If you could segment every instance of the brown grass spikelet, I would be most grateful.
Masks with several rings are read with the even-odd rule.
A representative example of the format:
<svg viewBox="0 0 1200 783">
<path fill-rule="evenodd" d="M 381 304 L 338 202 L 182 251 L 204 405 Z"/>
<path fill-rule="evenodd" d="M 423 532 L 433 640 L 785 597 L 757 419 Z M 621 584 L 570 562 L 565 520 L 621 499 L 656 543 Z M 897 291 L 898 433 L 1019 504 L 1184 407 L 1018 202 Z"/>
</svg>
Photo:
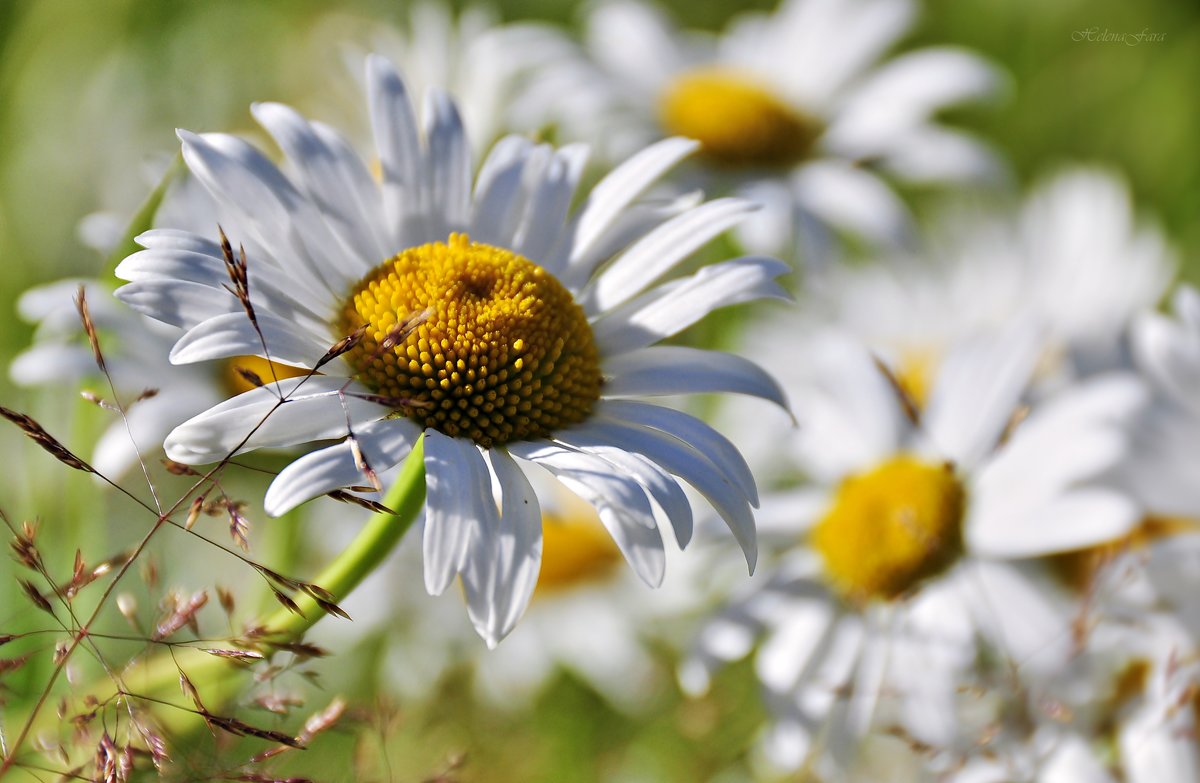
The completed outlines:
<svg viewBox="0 0 1200 783">
<path fill-rule="evenodd" d="M 0 416 L 13 423 L 38 445 L 61 462 L 71 468 L 91 473 L 96 473 L 95 469 L 72 452 L 59 441 L 47 432 L 40 424 L 30 417 L 0 405 Z"/>
</svg>

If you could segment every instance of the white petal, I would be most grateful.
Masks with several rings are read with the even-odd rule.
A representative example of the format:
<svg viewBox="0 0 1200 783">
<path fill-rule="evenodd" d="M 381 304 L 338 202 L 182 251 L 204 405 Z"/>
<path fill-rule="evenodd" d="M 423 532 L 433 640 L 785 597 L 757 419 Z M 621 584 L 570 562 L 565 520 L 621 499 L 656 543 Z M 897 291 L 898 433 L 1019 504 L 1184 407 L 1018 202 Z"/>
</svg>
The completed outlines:
<svg viewBox="0 0 1200 783">
<path fill-rule="evenodd" d="M 659 286 L 615 309 L 604 313 L 593 324 L 593 335 L 603 356 L 610 356 L 648 346 L 685 329 L 713 311 L 722 307 L 763 298 L 787 300 L 791 297 L 774 279 L 791 270 L 785 263 L 769 258 L 744 257 L 729 261 L 708 265 L 692 275 Z"/>
<path fill-rule="evenodd" d="M 184 247 L 162 246 L 157 241 L 149 248 L 126 257 L 113 271 L 117 277 L 135 282 L 150 281 L 182 281 L 203 285 L 213 289 L 213 297 L 226 296 L 230 280 L 220 249 L 199 237 L 188 236 L 195 242 L 190 242 L 182 237 L 172 237 L 169 243 L 210 248 L 213 252 L 201 252 Z M 325 296 L 315 296 L 297 282 L 294 275 L 283 271 L 270 263 L 258 263 L 258 257 L 248 263 L 248 285 L 251 299 L 257 308 L 270 309 L 280 315 L 309 323 L 324 321 L 328 309 Z"/>
<path fill-rule="evenodd" d="M 477 446 L 469 440 L 448 437 L 432 428 L 425 432 L 425 458 L 427 493 L 426 518 L 423 543 L 426 590 L 433 595 L 440 595 L 465 567 L 472 547 L 482 534 L 479 527 L 497 515 L 491 488 L 490 474 Z"/>
<path fill-rule="evenodd" d="M 634 155 L 611 172 L 593 188 L 577 217 L 575 236 L 569 258 L 572 266 L 585 256 L 630 204 L 667 171 L 698 148 L 698 143 L 689 139 L 671 138 L 659 142 Z"/>
<path fill-rule="evenodd" d="M 666 470 L 688 482 L 711 503 L 728 526 L 742 549 L 747 561 L 748 568 L 752 573 L 757 557 L 756 533 L 749 500 L 737 487 L 734 481 L 707 457 L 688 444 L 660 431 L 607 419 L 597 418 L 573 428 L 571 436 L 574 440 L 591 436 L 597 444 L 607 444 L 643 455 Z"/>
<path fill-rule="evenodd" d="M 820 160 L 801 167 L 793 177 L 792 185 L 798 206 L 836 228 L 881 246 L 900 246 L 910 243 L 913 233 L 911 217 L 903 202 L 885 183 L 872 173 L 842 161 Z"/>
<path fill-rule="evenodd" d="M 423 213 L 421 149 L 414 110 L 404 83 L 390 62 L 376 55 L 367 57 L 368 100 L 372 130 L 381 165 L 384 220 L 391 229 L 390 243 L 397 248 L 411 243 L 402 240 L 420 231 L 416 217 Z"/>
<path fill-rule="evenodd" d="M 664 512 L 673 529 L 678 545 L 683 549 L 690 541 L 693 530 L 693 516 L 691 506 L 685 494 L 676 481 L 657 465 L 641 455 L 601 443 L 592 438 L 576 438 L 572 429 L 555 432 L 555 442 L 603 459 L 616 469 L 627 473 L 648 493 Z"/>
<path fill-rule="evenodd" d="M 1071 626 L 1077 607 L 1060 605 L 1046 585 L 1034 581 L 1011 564 L 975 559 L 953 577 L 961 579 L 974 621 L 981 633 L 1005 655 L 1009 663 L 1026 671 L 1032 677 L 1051 675 L 1061 672 L 1061 667 L 1067 664 L 1073 653 Z"/>
<path fill-rule="evenodd" d="M 168 436 L 165 446 L 169 458 L 187 464 L 200 464 L 219 461 L 236 448 L 238 453 L 265 447 L 289 446 L 316 440 L 339 438 L 346 434 L 347 418 L 355 428 L 389 414 L 388 408 L 351 396 L 364 391 L 351 382 L 343 400 L 339 390 L 348 383 L 345 378 L 314 376 L 268 384 L 227 400 L 180 425 Z M 281 404 L 278 395 L 282 392 L 288 401 Z"/>
<path fill-rule="evenodd" d="M 211 288 L 205 285 L 177 280 L 156 279 L 128 283 L 114 292 L 117 298 L 138 312 L 162 322 L 188 330 L 207 320 L 224 315 L 239 313 L 246 317 L 241 305 L 232 293 Z"/>
<path fill-rule="evenodd" d="M 1117 492 L 1101 488 L 1086 488 L 1069 492 L 1022 513 L 981 515 L 969 521 L 967 527 L 967 543 L 971 551 L 985 557 L 1014 558 L 1037 556 L 1081 549 L 1112 541 L 1130 533 L 1142 518 L 1141 508 L 1127 497 Z"/>
<path fill-rule="evenodd" d="M 489 647 L 493 647 L 511 631 L 525 611 L 538 580 L 542 551 L 542 517 L 536 494 L 522 471 L 508 454 L 501 449 L 494 449 L 488 452 L 493 470 L 501 488 L 502 504 L 498 530 L 489 540 L 490 547 L 477 546 L 473 551 L 464 575 L 464 585 L 468 598 L 468 609 L 473 621 Z"/>
<path fill-rule="evenodd" d="M 995 68 L 968 51 L 951 47 L 930 47 L 896 57 L 857 86 L 847 102 L 841 106 L 838 117 L 827 132 L 827 143 L 847 157 L 873 156 L 886 149 L 892 141 L 925 122 L 937 112 L 948 105 L 989 95 L 999 90 L 1001 79 Z"/>
<path fill-rule="evenodd" d="M 224 134 L 214 133 L 199 135 L 179 129 L 183 156 L 190 169 L 219 202 L 233 210 L 258 248 L 269 248 L 282 269 L 296 275 L 296 284 L 305 286 L 332 303 L 334 295 L 358 279 L 344 259 L 348 250 L 331 235 L 320 213 L 264 155 L 242 139 Z M 235 246 L 240 242 L 235 235 L 232 239 Z"/>
<path fill-rule="evenodd" d="M 664 432 L 697 449 L 711 460 L 728 476 L 733 480 L 752 505 L 758 505 L 758 494 L 754 478 L 746 461 L 733 443 L 703 421 L 686 413 L 662 406 L 634 401 L 606 400 L 597 405 L 596 413 L 603 416 L 653 428 Z"/>
<path fill-rule="evenodd" d="M 206 389 L 190 393 L 173 388 L 169 393 L 139 402 L 127 410 L 128 427 L 120 417 L 109 426 L 97 442 L 93 452 L 92 466 L 102 474 L 111 478 L 117 478 L 137 464 L 139 453 L 146 455 L 160 454 L 164 440 L 170 431 L 188 417 L 203 410 L 214 402 L 212 390 Z"/>
<path fill-rule="evenodd" d="M 378 191 L 366 167 L 337 133 L 328 127 L 318 128 L 288 106 L 276 103 L 258 103 L 251 106 L 251 112 L 259 123 L 267 129 L 293 164 L 300 185 L 319 208 L 334 231 L 357 251 L 344 257 L 362 276 L 371 270 L 369 259 L 384 260 L 389 254 L 385 238 L 377 229 L 383 224 Z"/>
<path fill-rule="evenodd" d="M 458 109 L 451 98 L 439 89 L 427 93 L 425 105 L 425 135 L 428 145 L 428 166 L 429 185 L 432 201 L 429 207 L 432 231 L 439 235 L 465 230 L 468 226 L 472 171 L 470 150 Z"/>
<path fill-rule="evenodd" d="M 256 313 L 257 330 L 243 311 L 213 317 L 190 329 L 175 345 L 170 354 L 170 361 L 175 364 L 183 364 L 219 358 L 249 355 L 264 356 L 263 340 L 271 360 L 294 366 L 312 368 L 327 352 L 334 340 L 319 340 L 295 324 L 268 312 Z"/>
<path fill-rule="evenodd" d="M 602 366 L 607 377 L 603 390 L 603 397 L 650 396 L 713 392 L 739 393 L 762 398 L 787 409 L 785 395 L 777 382 L 767 373 L 748 359 L 725 352 L 677 346 L 653 346 L 607 359 Z"/>
<path fill-rule="evenodd" d="M 1042 348 L 1041 331 L 1027 322 L 1014 324 L 998 332 L 962 341 L 946 357 L 934 385 L 924 418 L 928 434 L 943 455 L 969 470 L 996 446 L 1002 432 L 1016 411 L 1018 403 L 1031 377 Z"/>
<path fill-rule="evenodd" d="M 602 270 L 581 298 L 581 303 L 588 314 L 602 313 L 630 299 L 712 239 L 735 225 L 756 208 L 751 202 L 733 198 L 726 198 L 705 203 L 661 225 L 637 241 Z"/>
<path fill-rule="evenodd" d="M 521 136 L 511 135 L 498 140 L 483 163 L 476 180 L 472 209 L 470 235 L 474 241 L 505 247 L 509 246 L 518 228 L 527 194 L 524 189 L 525 171 L 536 148 L 532 142 Z"/>
<path fill-rule="evenodd" d="M 542 171 L 540 179 L 531 189 L 525 216 L 514 238 L 513 249 L 519 254 L 541 264 L 556 275 L 560 272 L 552 251 L 563 237 L 571 204 L 586 163 L 589 149 L 584 145 L 569 145 L 555 151 Z"/>
<path fill-rule="evenodd" d="M 634 481 L 614 471 L 612 465 L 597 457 L 548 443 L 526 442 L 510 445 L 509 450 L 513 455 L 536 463 L 551 471 L 565 486 L 595 507 L 602 522 L 637 575 L 650 587 L 661 585 L 665 569 L 665 553 L 661 536 L 655 523 L 653 513 L 644 490 Z"/>
<path fill-rule="evenodd" d="M 369 479 L 359 467 L 351 445 L 347 440 L 336 445 L 312 452 L 292 462 L 272 481 L 264 499 L 264 508 L 270 516 L 276 517 L 311 499 L 340 488 L 369 485 Z M 417 425 L 405 419 L 389 419 L 372 422 L 355 429 L 355 436 L 361 453 L 371 468 L 379 474 L 397 464 L 409 454 L 421 433 Z"/>
<path fill-rule="evenodd" d="M 950 184 L 967 182 L 1002 183 L 1012 178 L 1001 153 L 990 145 L 968 134 L 959 131 L 933 127 L 927 127 L 894 140 L 881 164 L 890 174 L 906 182 L 922 184 Z"/>
</svg>

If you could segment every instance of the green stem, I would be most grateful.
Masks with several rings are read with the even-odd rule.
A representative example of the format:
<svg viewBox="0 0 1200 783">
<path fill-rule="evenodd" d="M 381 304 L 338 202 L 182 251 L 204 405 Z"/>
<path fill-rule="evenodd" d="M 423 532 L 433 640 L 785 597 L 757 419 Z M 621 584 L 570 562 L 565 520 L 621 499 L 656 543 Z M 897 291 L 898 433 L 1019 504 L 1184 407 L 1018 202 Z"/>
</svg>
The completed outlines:
<svg viewBox="0 0 1200 783">
<path fill-rule="evenodd" d="M 372 516 L 367 525 L 339 556 L 316 578 L 315 583 L 334 594 L 336 600 L 342 600 L 384 561 L 411 526 L 424 502 L 425 495 L 423 441 L 418 441 L 396 481 L 382 502 L 396 514 L 378 513 Z M 282 634 L 299 635 L 309 629 L 324 613 L 307 594 L 296 598 L 304 616 L 280 608 L 266 623 L 266 627 Z"/>
<path fill-rule="evenodd" d="M 412 525 L 424 502 L 425 494 L 423 442 L 419 440 L 383 502 L 396 513 L 375 513 L 353 541 L 312 581 L 330 592 L 340 602 L 384 561 Z M 121 676 L 129 692 L 145 696 L 160 697 L 172 691 L 178 692 L 180 670 L 184 671 L 200 693 L 208 709 L 218 713 L 222 704 L 241 690 L 241 674 L 246 668 L 194 648 L 176 647 L 126 667 Z M 325 615 L 324 611 L 308 595 L 299 595 L 295 599 L 303 615 L 280 608 L 263 623 L 273 637 L 299 637 Z M 89 694 L 102 703 L 108 702 L 118 695 L 118 684 L 106 678 L 74 693 L 76 700 L 81 705 Z M 167 710 L 158 715 L 160 722 L 170 729 L 181 732 L 199 725 L 199 718 L 189 712 Z M 33 735 L 53 731 L 61 721 L 50 711 L 42 711 L 34 727 Z M 21 725 L 14 719 L 9 725 Z"/>
</svg>

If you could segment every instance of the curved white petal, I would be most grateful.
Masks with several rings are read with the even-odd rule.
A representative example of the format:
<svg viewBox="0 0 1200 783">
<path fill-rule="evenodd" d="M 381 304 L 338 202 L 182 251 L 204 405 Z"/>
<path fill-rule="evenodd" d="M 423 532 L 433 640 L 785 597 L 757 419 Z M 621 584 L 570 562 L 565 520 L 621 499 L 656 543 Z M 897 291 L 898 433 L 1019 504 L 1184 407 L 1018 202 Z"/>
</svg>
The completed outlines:
<svg viewBox="0 0 1200 783">
<path fill-rule="evenodd" d="M 509 451 L 514 455 L 540 465 L 550 471 L 569 489 L 595 507 L 603 524 L 634 571 L 649 586 L 656 587 L 661 584 L 665 570 L 665 550 L 646 493 L 639 484 L 615 471 L 610 463 L 598 457 L 545 442 L 526 442 L 509 445 Z"/>
<path fill-rule="evenodd" d="M 428 184 L 431 201 L 429 205 L 431 231 L 438 236 L 465 230 L 469 221 L 472 167 L 470 150 L 456 105 L 447 94 L 439 90 L 433 90 L 427 94 L 425 101 L 425 136 L 428 146 Z"/>
<path fill-rule="evenodd" d="M 193 327 L 176 343 L 170 353 L 170 361 L 175 364 L 183 364 L 219 358 L 264 354 L 263 341 L 271 360 L 295 366 L 313 368 L 328 351 L 334 339 L 321 340 L 295 324 L 268 312 L 256 313 L 256 323 L 251 323 L 246 313 L 240 310 L 212 317 Z"/>
<path fill-rule="evenodd" d="M 617 448 L 588 437 L 578 437 L 572 428 L 555 433 L 555 442 L 603 459 L 616 469 L 628 473 L 652 498 L 664 512 L 673 529 L 678 545 L 683 549 L 690 541 L 693 530 L 693 516 L 691 506 L 686 495 L 675 479 L 654 463 L 641 455 Z"/>
<path fill-rule="evenodd" d="M 682 138 L 669 138 L 644 149 L 630 158 L 607 175 L 591 191 L 576 217 L 574 239 L 568 259 L 568 266 L 573 268 L 582 260 L 588 257 L 588 252 L 617 220 L 625 209 L 655 181 L 700 146 L 696 141 Z M 592 270 L 578 270 L 585 279 Z"/>
<path fill-rule="evenodd" d="M 482 164 L 476 180 L 470 222 L 470 234 L 474 241 L 500 246 L 509 246 L 518 229 L 527 193 L 524 188 L 525 172 L 538 147 L 524 136 L 510 135 L 501 139 L 494 145 Z"/>
<path fill-rule="evenodd" d="M 223 315 L 238 313 L 245 315 L 241 305 L 232 293 L 213 289 L 205 285 L 177 280 L 155 279 L 127 283 L 116 290 L 115 296 L 133 309 L 153 319 L 188 330 L 209 319 Z"/>
<path fill-rule="evenodd" d="M 627 400 L 605 400 L 597 405 L 596 414 L 603 416 L 660 430 L 695 448 L 707 457 L 735 482 L 739 489 L 755 507 L 758 503 L 758 493 L 755 481 L 749 466 L 734 444 L 702 420 L 689 414 L 659 405 Z"/>
<path fill-rule="evenodd" d="M 718 308 L 762 298 L 786 300 L 792 298 L 774 279 L 791 270 L 785 263 L 770 258 L 744 257 L 704 267 L 692 275 L 659 286 L 617 308 L 603 313 L 593 324 L 593 336 L 603 356 L 611 356 L 645 347 L 683 330 Z"/>
<path fill-rule="evenodd" d="M 366 167 L 341 136 L 328 127 L 318 128 L 288 106 L 276 103 L 258 103 L 251 106 L 252 115 L 269 132 L 292 163 L 300 185 L 318 207 L 332 229 L 357 252 L 346 255 L 344 259 L 361 276 L 369 272 L 374 262 L 380 262 L 394 252 L 395 248 L 390 249 L 379 229 L 383 225 L 379 192 Z"/>
<path fill-rule="evenodd" d="M 1041 330 L 1027 322 L 1020 322 L 995 333 L 980 335 L 960 342 L 945 359 L 935 382 L 923 419 L 930 437 L 942 455 L 969 470 L 997 445 L 1001 434 L 1015 412 L 1019 401 L 1031 377 L 1043 345 Z"/>
<path fill-rule="evenodd" d="M 1009 514 L 983 514 L 969 520 L 966 526 L 966 542 L 971 551 L 983 557 L 1004 558 L 1032 557 L 1082 549 L 1112 541 L 1127 535 L 1137 526 L 1143 515 L 1140 506 L 1121 493 L 1102 488 L 1085 488 L 1065 493 L 1036 507 Z"/>
<path fill-rule="evenodd" d="M 602 391 L 604 397 L 651 396 L 712 392 L 738 393 L 762 398 L 788 410 L 785 395 L 778 383 L 767 373 L 748 359 L 724 352 L 678 346 L 653 346 L 607 359 L 602 366 L 607 378 Z"/>
<path fill-rule="evenodd" d="M 643 455 L 666 470 L 691 484 L 718 512 L 730 529 L 746 557 L 748 569 L 753 572 L 757 558 L 756 532 L 749 499 L 738 488 L 735 481 L 725 474 L 720 467 L 690 445 L 661 431 L 608 419 L 595 418 L 572 429 L 572 438 L 594 437 L 596 443 L 610 445 Z"/>
<path fill-rule="evenodd" d="M 911 243 L 913 234 L 912 218 L 902 200 L 875 174 L 841 160 L 823 159 L 805 165 L 798 169 L 792 180 L 793 194 L 801 210 L 836 228 L 884 247 L 904 246 Z"/>
<path fill-rule="evenodd" d="M 514 627 L 525 611 L 538 581 L 542 552 L 542 517 L 536 493 L 518 465 L 503 449 L 491 449 L 488 456 L 501 491 L 501 508 L 496 531 L 473 549 L 463 579 L 471 619 L 489 647 L 495 647 Z"/>
<path fill-rule="evenodd" d="M 346 434 L 347 420 L 355 428 L 389 414 L 388 408 L 351 396 L 364 390 L 351 382 L 343 399 L 340 391 L 347 383 L 345 378 L 314 376 L 267 384 L 229 399 L 176 427 L 167 438 L 165 448 L 170 459 L 189 464 L 200 464 L 219 461 L 236 449 L 238 454 L 259 448 L 287 446 L 323 439 L 340 438 Z M 280 404 L 280 393 L 288 400 Z"/>
<path fill-rule="evenodd" d="M 630 299 L 712 239 L 735 225 L 756 208 L 751 202 L 735 198 L 724 198 L 705 203 L 662 224 L 638 240 L 602 270 L 581 296 L 581 303 L 588 314 L 602 313 Z"/>
<path fill-rule="evenodd" d="M 585 145 L 575 144 L 553 151 L 539 178 L 531 186 L 526 213 L 513 239 L 512 247 L 517 253 L 542 265 L 554 274 L 560 274 L 559 259 L 551 252 L 564 238 L 570 208 L 588 157 L 588 149 Z"/>
<path fill-rule="evenodd" d="M 189 168 L 220 203 L 226 206 L 240 218 L 239 223 L 259 248 L 269 248 L 281 269 L 296 276 L 295 284 L 304 285 L 333 305 L 335 294 L 357 280 L 352 265 L 345 263 L 347 248 L 334 238 L 320 213 L 262 153 L 241 138 L 219 133 L 197 134 L 179 129 L 183 157 Z M 236 246 L 240 240 L 234 235 L 231 240 Z"/>
<path fill-rule="evenodd" d="M 271 483 L 264 499 L 264 507 L 269 516 L 276 517 L 309 500 L 337 489 L 356 486 L 370 486 L 369 479 L 360 468 L 352 447 L 348 440 L 336 445 L 312 452 L 290 463 Z M 380 473 L 397 464 L 409 454 L 421 433 L 417 425 L 406 419 L 388 419 L 371 422 L 355 429 L 355 436 L 362 455 L 373 470 Z"/>
<path fill-rule="evenodd" d="M 868 157 L 880 154 L 896 139 L 924 123 L 938 111 L 949 105 L 995 94 L 1003 81 L 995 68 L 971 52 L 953 47 L 928 47 L 894 58 L 857 86 L 846 102 L 842 104 L 837 118 L 826 133 L 825 142 L 847 157 Z"/>
<path fill-rule="evenodd" d="M 424 241 L 418 217 L 424 213 L 425 192 L 421 186 L 424 180 L 420 143 L 415 113 L 404 83 L 390 62 L 376 54 L 367 57 L 368 102 L 372 131 L 381 166 L 383 209 L 385 224 L 391 231 L 389 241 L 395 248 Z M 403 242 L 406 237 L 415 241 Z"/>
<path fill-rule="evenodd" d="M 426 516 L 423 544 L 426 588 L 431 595 L 440 595 L 466 566 L 471 548 L 482 534 L 480 528 L 498 515 L 492 495 L 490 475 L 479 449 L 472 441 L 450 437 L 430 428 L 425 434 L 425 458 L 427 493 Z"/>
</svg>

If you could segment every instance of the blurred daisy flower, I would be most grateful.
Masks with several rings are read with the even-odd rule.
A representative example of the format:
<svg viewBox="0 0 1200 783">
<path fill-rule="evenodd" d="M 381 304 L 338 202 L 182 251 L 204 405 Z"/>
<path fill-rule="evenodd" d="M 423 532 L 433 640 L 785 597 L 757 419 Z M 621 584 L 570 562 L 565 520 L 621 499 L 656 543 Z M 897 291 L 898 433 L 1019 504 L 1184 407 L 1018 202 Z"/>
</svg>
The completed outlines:
<svg viewBox="0 0 1200 783">
<path fill-rule="evenodd" d="M 1054 386 L 1101 371 L 1130 366 L 1128 331 L 1135 318 L 1158 304 L 1176 271 L 1177 261 L 1160 229 L 1150 220 L 1136 216 L 1127 186 L 1119 177 L 1103 169 L 1078 167 L 1064 170 L 1039 182 L 1019 207 L 1006 209 L 954 208 L 942 212 L 927 231 L 917 256 L 884 257 L 871 265 L 833 269 L 802 304 L 812 330 L 832 322 L 860 337 L 889 367 L 918 403 L 927 398 L 939 365 L 960 335 L 1002 327 L 1018 318 L 1034 317 L 1044 326 L 1047 351 L 1038 370 L 1039 386 Z"/>
<path fill-rule="evenodd" d="M 784 404 L 779 388 L 757 365 L 728 353 L 653 345 L 721 306 L 785 294 L 773 280 L 787 269 L 780 261 L 752 256 L 706 266 L 694 274 L 661 282 L 690 253 L 743 218 L 752 207 L 739 199 L 665 204 L 638 200 L 643 191 L 696 147 L 692 141 L 669 139 L 640 152 L 596 185 L 572 214 L 570 207 L 586 155 L 580 146 L 557 150 L 513 136 L 494 146 L 472 183 L 469 149 L 455 106 L 443 93 L 428 93 L 420 130 L 404 84 L 386 59 L 368 59 L 369 104 L 381 182 L 335 130 L 277 104 L 257 104 L 252 112 L 285 152 L 290 178 L 247 142 L 229 135 L 180 132 L 185 162 L 218 202 L 229 235 L 247 238 L 247 254 L 185 231 L 152 231 L 139 238 L 146 250 L 126 258 L 116 273 L 130 282 L 117 295 L 137 310 L 186 330 L 171 352 L 172 362 L 185 363 L 249 354 L 312 371 L 302 379 L 269 381 L 182 424 L 166 438 L 167 456 L 189 464 L 219 461 L 231 452 L 340 439 L 291 463 L 271 484 L 264 505 L 273 516 L 335 489 L 372 484 L 372 477 L 404 460 L 423 433 L 428 494 L 424 538 L 426 588 L 437 595 L 462 574 L 471 619 L 490 646 L 507 634 L 522 614 L 536 583 L 543 538 L 540 504 L 516 459 L 539 464 L 592 504 L 628 562 L 647 584 L 661 583 L 666 557 L 653 506 L 660 508 L 682 546 L 691 538 L 692 511 L 676 476 L 691 484 L 720 512 L 753 566 L 756 550 L 752 511 L 758 495 L 744 460 L 722 435 L 688 414 L 626 397 L 736 391 Z"/>
<path fill-rule="evenodd" d="M 916 6 L 906 0 L 787 0 L 772 14 L 742 14 L 718 36 L 682 32 L 655 6 L 633 0 L 614 0 L 597 5 L 586 21 L 586 59 L 559 63 L 539 74 L 521 101 L 555 122 L 565 138 L 592 140 L 617 157 L 665 134 L 699 139 L 707 174 L 743 188 L 767 207 L 740 231 L 748 246 L 765 252 L 790 253 L 794 242 L 801 242 L 800 255 L 806 262 L 821 262 L 833 255 L 831 228 L 877 244 L 893 245 L 908 240 L 910 229 L 909 212 L 879 174 L 884 173 L 911 182 L 961 181 L 995 176 L 1000 162 L 980 140 L 936 123 L 932 118 L 945 107 L 995 94 L 1002 81 L 995 69 L 976 55 L 954 47 L 929 47 L 879 62 L 910 26 Z"/>
<path fill-rule="evenodd" d="M 1138 505 L 1101 482 L 1127 452 L 1125 427 L 1143 401 L 1143 387 L 1131 376 L 1115 375 L 1064 390 L 1027 411 L 1020 404 L 1043 346 L 1036 329 L 1020 324 L 1007 329 L 963 339 L 948 352 L 932 382 L 928 404 L 918 409 L 863 345 L 839 332 L 818 337 L 792 372 L 807 374 L 809 380 L 784 384 L 804 420 L 783 460 L 811 483 L 765 497 L 758 523 L 764 546 L 780 555 L 756 584 L 706 625 L 680 675 L 685 688 L 703 691 L 714 668 L 748 654 L 761 637 L 754 663 L 773 719 L 762 746 L 771 763 L 790 770 L 811 762 L 817 772 L 850 759 L 859 739 L 881 720 L 891 721 L 920 745 L 951 751 L 979 741 L 961 724 L 959 702 L 984 640 L 1023 675 L 1051 676 L 1071 656 L 1070 607 L 1044 576 L 1025 567 L 1024 561 L 1051 553 L 1074 550 L 1125 536 L 1141 519 Z M 769 352 L 769 334 L 792 341 L 795 333 L 777 326 L 755 342 Z M 759 437 L 779 440 L 777 426 L 759 416 Z"/>
<path fill-rule="evenodd" d="M 518 105 L 525 83 L 542 69 L 551 68 L 572 51 L 563 33 L 548 24 L 531 21 L 503 24 L 492 6 L 471 3 L 456 14 L 450 4 L 436 0 L 424 0 L 411 5 L 401 26 L 381 26 L 376 19 L 357 18 L 343 13 L 332 14 L 319 22 L 313 37 L 319 41 L 336 41 L 348 75 L 363 89 L 361 64 L 368 53 L 375 52 L 395 62 L 412 94 L 421 95 L 432 89 L 443 90 L 454 96 L 473 153 L 482 154 L 505 133 L 535 131 Z M 340 89 L 313 95 L 315 104 L 331 103 L 339 116 L 354 116 L 359 112 L 349 102 L 363 90 Z"/>
<path fill-rule="evenodd" d="M 1173 296 L 1173 316 L 1151 311 L 1140 314 L 1133 327 L 1132 342 L 1135 362 L 1154 390 L 1155 403 L 1139 423 L 1135 439 L 1138 458 L 1131 467 L 1131 487 L 1151 511 L 1167 516 L 1200 520 L 1200 488 L 1195 479 L 1200 469 L 1200 454 L 1195 446 L 1200 440 L 1200 293 L 1190 286 L 1181 286 Z"/>
</svg>

